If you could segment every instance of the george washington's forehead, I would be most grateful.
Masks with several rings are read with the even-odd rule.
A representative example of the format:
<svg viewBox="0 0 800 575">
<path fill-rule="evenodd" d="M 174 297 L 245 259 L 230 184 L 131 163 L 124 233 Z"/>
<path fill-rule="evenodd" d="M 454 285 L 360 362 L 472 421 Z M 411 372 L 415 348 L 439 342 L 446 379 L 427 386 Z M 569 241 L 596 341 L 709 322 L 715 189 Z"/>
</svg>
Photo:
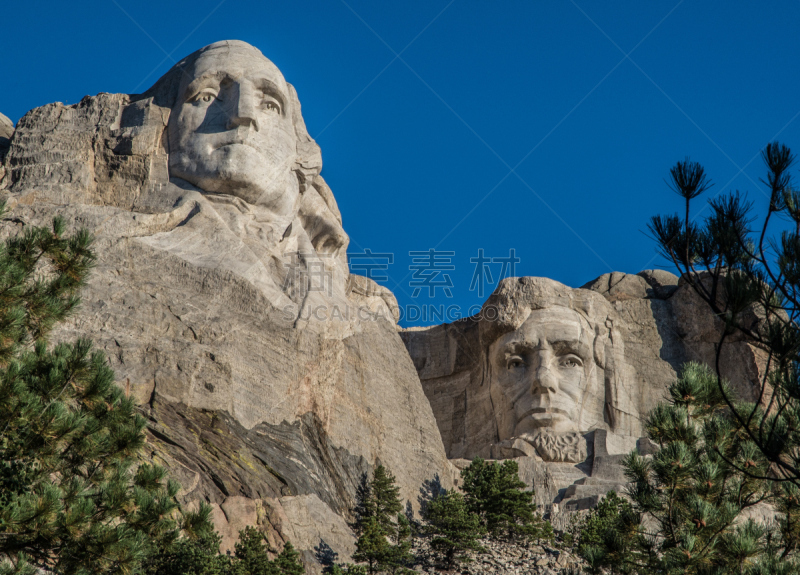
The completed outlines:
<svg viewBox="0 0 800 575">
<path fill-rule="evenodd" d="M 233 45 L 223 45 L 202 51 L 191 63 L 191 69 L 196 73 L 202 73 L 209 69 L 219 69 L 232 68 L 244 70 L 251 70 L 261 72 L 266 72 L 283 80 L 282 74 L 275 64 L 262 54 L 257 48 L 244 44 L 237 44 Z"/>
<path fill-rule="evenodd" d="M 186 91 L 196 84 L 205 82 L 209 83 L 246 78 L 254 83 L 259 87 L 266 86 L 283 97 L 285 101 L 288 97 L 288 88 L 284 77 L 278 68 L 256 48 L 242 42 L 220 42 L 203 49 L 198 56 L 184 66 L 180 85 L 179 96 L 184 97 Z"/>
</svg>

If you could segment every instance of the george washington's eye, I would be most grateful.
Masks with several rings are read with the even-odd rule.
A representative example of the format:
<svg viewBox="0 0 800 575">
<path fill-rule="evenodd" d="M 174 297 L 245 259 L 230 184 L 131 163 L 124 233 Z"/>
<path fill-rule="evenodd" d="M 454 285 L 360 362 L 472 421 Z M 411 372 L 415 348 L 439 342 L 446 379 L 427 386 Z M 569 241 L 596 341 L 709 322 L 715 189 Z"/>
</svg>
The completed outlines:
<svg viewBox="0 0 800 575">
<path fill-rule="evenodd" d="M 573 355 L 568 355 L 560 358 L 559 365 L 562 367 L 568 368 L 572 368 L 581 367 L 583 364 L 581 360 L 577 356 Z"/>
<path fill-rule="evenodd" d="M 274 100 L 268 96 L 265 96 L 264 101 L 263 99 L 262 107 L 266 110 L 272 113 L 281 114 L 281 108 L 279 104 Z"/>
<path fill-rule="evenodd" d="M 525 363 L 522 357 L 517 355 L 513 355 L 508 357 L 507 362 L 507 369 L 511 370 L 524 368 L 526 364 Z"/>
<path fill-rule="evenodd" d="M 218 93 L 210 89 L 204 89 L 191 98 L 190 102 L 199 104 L 204 105 L 208 105 L 212 103 L 218 99 Z"/>
</svg>

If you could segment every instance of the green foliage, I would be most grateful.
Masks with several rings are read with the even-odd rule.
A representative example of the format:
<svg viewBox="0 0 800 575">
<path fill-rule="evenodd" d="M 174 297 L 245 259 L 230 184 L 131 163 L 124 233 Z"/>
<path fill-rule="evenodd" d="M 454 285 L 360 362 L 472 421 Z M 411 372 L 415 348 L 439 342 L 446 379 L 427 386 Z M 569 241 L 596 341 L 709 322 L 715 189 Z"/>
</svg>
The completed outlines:
<svg viewBox="0 0 800 575">
<path fill-rule="evenodd" d="M 681 487 L 688 481 L 684 470 L 690 468 L 703 475 L 699 485 L 704 488 L 692 502 L 693 520 L 703 527 L 737 513 L 742 498 L 726 509 L 708 509 L 710 497 L 722 502 L 732 487 L 751 497 L 763 497 L 779 510 L 776 527 L 765 532 L 743 526 L 733 534 L 725 530 L 706 547 L 702 535 L 683 538 L 674 549 L 723 548 L 751 573 L 776 573 L 795 570 L 800 530 L 800 498 L 800 302 L 800 196 L 791 174 L 796 159 L 788 147 L 776 142 L 768 144 L 761 155 L 766 168 L 767 206 L 759 227 L 754 227 L 753 204 L 737 191 L 710 199 L 710 210 L 703 221 L 690 218 L 690 203 L 711 185 L 699 163 L 679 162 L 671 172 L 673 189 L 685 199 L 685 214 L 652 217 L 649 227 L 663 255 L 677 268 L 684 281 L 722 325 L 715 349 L 713 384 L 694 388 L 692 378 L 684 377 L 684 389 L 674 388 L 672 407 L 653 414 L 650 432 L 659 436 L 666 453 L 650 462 L 631 459 L 630 468 L 643 513 L 657 508 L 664 493 L 654 492 L 643 478 L 656 475 Z M 751 342 L 765 353 L 761 380 L 747 402 L 733 395 L 724 383 L 722 354 L 733 337 Z M 697 453 L 690 445 L 705 445 L 705 451 Z M 696 390 L 709 395 L 705 400 L 694 394 Z M 731 479 L 722 488 L 720 477 Z M 774 231 L 777 222 L 782 229 Z"/>
<path fill-rule="evenodd" d="M 299 554 L 288 541 L 283 550 L 274 560 L 270 560 L 269 555 L 272 551 L 263 533 L 254 527 L 249 526 L 239 532 L 239 540 L 235 545 L 235 552 L 232 557 L 219 553 L 221 538 L 212 528 L 206 528 L 198 534 L 178 538 L 151 556 L 143 575 L 301 575 L 305 572 Z M 209 506 L 203 508 L 210 511 Z"/>
<path fill-rule="evenodd" d="M 493 537 L 509 539 L 553 539 L 552 526 L 536 513 L 536 505 L 531 501 L 534 495 L 533 491 L 522 491 L 527 486 L 518 478 L 518 465 L 516 461 L 506 460 L 501 463 L 495 462 L 488 463 L 480 458 L 475 458 L 468 467 L 461 471 L 466 502 L 469 510 L 479 516 L 487 530 Z"/>
<path fill-rule="evenodd" d="M 427 533 L 432 536 L 431 547 L 442 555 L 445 561 L 450 565 L 454 565 L 458 562 L 465 562 L 470 561 L 467 551 L 484 551 L 483 547 L 479 544 L 479 540 L 486 532 L 480 517 L 475 513 L 471 511 L 463 495 L 453 490 L 437 496 L 428 504 L 425 518 L 427 522 L 426 529 Z"/>
<path fill-rule="evenodd" d="M 268 553 L 270 549 L 264 534 L 254 527 L 248 525 L 244 530 L 240 531 L 239 540 L 234 546 L 235 568 L 236 575 L 278 575 L 278 569 L 269 558 Z"/>
<path fill-rule="evenodd" d="M 363 519 L 356 543 L 356 552 L 352 555 L 355 562 L 364 562 L 368 564 L 367 570 L 371 575 L 380 571 L 384 570 L 385 564 L 389 556 L 390 544 L 388 540 L 388 533 L 380 524 L 377 518 L 373 516 Z"/>
<path fill-rule="evenodd" d="M 84 228 L 73 235 L 64 237 L 65 225 L 63 218 L 55 218 L 50 228 L 27 226 L 20 235 L 11 237 L 0 246 L 0 337 L 0 365 L 6 366 L 17 357 L 21 347 L 31 342 L 45 339 L 54 325 L 67 317 L 79 304 L 78 292 L 84 284 L 95 259 L 91 249 L 92 237 Z M 0 217 L 4 216 L 6 212 L 4 202 L 0 207 Z"/>
<path fill-rule="evenodd" d="M 686 201 L 685 215 L 653 216 L 649 227 L 662 253 L 680 272 L 683 280 L 690 286 L 712 314 L 722 320 L 724 327 L 716 344 L 715 369 L 719 391 L 730 416 L 730 425 L 743 432 L 752 449 L 759 451 L 769 462 L 776 480 L 800 486 L 800 377 L 800 196 L 790 174 L 796 160 L 789 148 L 776 142 L 767 145 L 762 155 L 767 172 L 763 183 L 767 185 L 768 205 L 760 229 L 753 229 L 753 206 L 739 191 L 711 199 L 709 215 L 703 221 L 691 222 L 690 202 L 710 186 L 702 167 L 689 161 L 679 163 L 671 170 L 672 186 Z M 742 335 L 766 352 L 769 369 L 765 369 L 753 401 L 742 403 L 721 386 L 721 355 L 725 343 L 735 334 Z M 789 222 L 788 228 L 773 234 L 771 226 L 780 221 Z M 744 473 L 749 473 L 749 467 L 738 467 Z"/>
<path fill-rule="evenodd" d="M 742 513 L 761 502 L 776 501 L 775 485 L 768 479 L 770 463 L 741 430 L 732 425 L 723 396 L 728 392 L 726 384 L 719 385 L 715 374 L 705 366 L 691 362 L 685 366 L 679 379 L 670 388 L 670 401 L 653 409 L 646 422 L 648 437 L 660 445 L 660 450 L 650 458 L 631 453 L 625 460 L 626 475 L 631 482 L 629 489 L 632 505 L 628 505 L 615 497 L 594 510 L 587 521 L 587 530 L 581 537 L 580 551 L 592 573 L 672 574 L 703 575 L 766 572 L 779 562 L 799 568 L 793 557 L 794 541 L 788 522 L 773 528 L 743 519 Z"/>
<path fill-rule="evenodd" d="M 423 507 L 423 523 L 418 532 L 429 537 L 431 548 L 449 565 L 469 561 L 469 551 L 484 551 L 478 540 L 489 531 L 496 537 L 511 539 L 525 539 L 552 538 L 551 525 L 540 518 L 532 501 L 533 493 L 524 491 L 525 484 L 519 480 L 517 462 L 489 463 L 477 458 L 463 473 L 465 495 L 455 491 L 430 490 L 430 499 Z M 364 564 L 365 573 L 372 575 L 379 572 L 404 573 L 415 558 L 411 552 L 413 532 L 409 519 L 403 514 L 394 477 L 383 466 L 378 466 L 370 482 L 365 476 L 359 489 L 354 528 L 358 536 L 353 560 Z M 335 565 L 328 570 L 332 573 L 344 573 L 346 568 L 352 571 L 356 566 Z"/>
<path fill-rule="evenodd" d="M 411 546 L 411 527 L 407 518 L 401 512 L 403 508 L 399 496 L 399 489 L 396 485 L 394 476 L 382 465 L 377 465 L 372 479 L 368 484 L 365 477 L 359 492 L 359 499 L 357 503 L 355 530 L 357 534 L 356 551 L 353 555 L 354 561 L 367 563 L 367 572 L 373 574 L 383 570 L 395 573 L 413 560 L 410 550 Z"/>
<path fill-rule="evenodd" d="M 304 569 L 300 558 L 300 554 L 296 551 L 291 543 L 287 541 L 283 550 L 274 561 L 274 565 L 278 569 L 277 573 L 280 575 L 303 575 Z M 252 571 L 246 575 L 260 575 L 257 571 Z"/>
<path fill-rule="evenodd" d="M 632 509 L 630 503 L 612 490 L 608 492 L 580 523 L 577 529 L 579 549 L 585 546 L 596 546 L 602 544 L 605 534 L 614 527 L 621 512 L 626 512 Z"/>
<path fill-rule="evenodd" d="M 131 400 L 114 384 L 114 375 L 102 353 L 93 352 L 87 340 L 47 347 L 47 337 L 54 326 L 68 316 L 79 304 L 78 294 L 94 261 L 90 235 L 84 230 L 65 237 L 63 220 L 56 218 L 51 229 L 30 227 L 0 245 L 0 575 L 32 575 L 42 570 L 63 575 L 135 574 L 140 575 L 299 575 L 304 572 L 297 553 L 289 543 L 274 562 L 269 561 L 259 533 L 253 529 L 243 530 L 235 559 L 219 554 L 220 538 L 210 523 L 210 507 L 202 505 L 196 513 L 182 513 L 176 500 L 179 484 L 169 480 L 164 468 L 139 462 L 146 424 Z"/>
<path fill-rule="evenodd" d="M 168 480 L 164 470 L 154 465 L 137 465 L 136 456 L 144 441 L 145 420 L 136 413 L 134 404 L 114 385 L 114 376 L 101 353 L 92 353 L 88 340 L 47 348 L 46 339 L 54 325 L 69 315 L 79 303 L 78 294 L 93 263 L 90 235 L 84 230 L 65 237 L 63 220 L 55 219 L 51 229 L 29 227 L 0 246 L 0 555 L 4 573 L 24 573 L 31 566 L 65 574 L 133 573 L 158 543 L 178 536 L 177 484 Z"/>
<path fill-rule="evenodd" d="M 396 515 L 402 511 L 403 507 L 399 497 L 399 488 L 395 483 L 395 478 L 383 465 L 379 465 L 375 468 L 371 483 L 372 503 L 378 523 L 392 535 L 396 535 L 396 526 L 395 521 Z"/>
<path fill-rule="evenodd" d="M 411 551 L 412 541 L 412 527 L 407 517 L 402 513 L 398 513 L 393 536 L 393 543 L 389 548 L 384 564 L 391 573 L 406 572 L 405 567 L 413 562 L 414 556 Z"/>
<path fill-rule="evenodd" d="M 170 541 L 166 541 L 154 552 L 150 556 L 143 569 L 143 575 L 230 575 L 232 571 L 231 558 L 219 553 L 221 538 L 208 523 L 205 528 L 189 536 L 180 537 Z M 205 505 L 201 511 L 207 518 L 211 508 Z"/>
</svg>

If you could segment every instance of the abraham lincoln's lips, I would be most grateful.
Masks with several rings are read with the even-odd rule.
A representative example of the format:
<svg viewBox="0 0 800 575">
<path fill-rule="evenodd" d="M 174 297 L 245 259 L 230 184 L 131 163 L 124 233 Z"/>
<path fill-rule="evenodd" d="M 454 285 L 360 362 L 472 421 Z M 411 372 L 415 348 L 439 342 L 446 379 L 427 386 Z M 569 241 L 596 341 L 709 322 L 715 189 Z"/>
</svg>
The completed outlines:
<svg viewBox="0 0 800 575">
<path fill-rule="evenodd" d="M 533 408 L 524 414 L 521 419 L 523 419 L 539 414 L 556 414 L 563 415 L 569 418 L 571 414 L 565 410 L 559 408 L 551 407 L 543 408 L 545 407 L 536 407 L 538 408 Z"/>
</svg>

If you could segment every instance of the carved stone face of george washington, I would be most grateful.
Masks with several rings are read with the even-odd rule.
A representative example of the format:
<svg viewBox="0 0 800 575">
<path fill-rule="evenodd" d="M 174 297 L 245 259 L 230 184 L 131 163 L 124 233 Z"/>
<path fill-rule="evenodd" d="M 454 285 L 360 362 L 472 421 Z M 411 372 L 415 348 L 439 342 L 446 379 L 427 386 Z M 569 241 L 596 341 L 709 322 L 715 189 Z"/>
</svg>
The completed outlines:
<svg viewBox="0 0 800 575">
<path fill-rule="evenodd" d="M 222 42 L 208 46 L 198 58 L 183 70 L 177 101 L 170 115 L 168 132 L 170 176 L 186 180 L 204 191 L 237 196 L 249 203 L 264 206 L 276 214 L 285 215 L 295 209 L 299 195 L 299 184 L 292 170 L 297 154 L 297 143 L 292 118 L 289 89 L 280 71 L 256 49 L 242 42 Z"/>
<path fill-rule="evenodd" d="M 490 392 L 500 441 L 541 431 L 562 432 L 574 432 L 580 429 L 587 389 L 595 379 L 597 371 L 593 354 L 594 331 L 578 313 L 565 307 L 554 306 L 546 309 L 534 310 L 519 328 L 502 336 L 490 346 L 488 359 L 491 363 Z"/>
</svg>

